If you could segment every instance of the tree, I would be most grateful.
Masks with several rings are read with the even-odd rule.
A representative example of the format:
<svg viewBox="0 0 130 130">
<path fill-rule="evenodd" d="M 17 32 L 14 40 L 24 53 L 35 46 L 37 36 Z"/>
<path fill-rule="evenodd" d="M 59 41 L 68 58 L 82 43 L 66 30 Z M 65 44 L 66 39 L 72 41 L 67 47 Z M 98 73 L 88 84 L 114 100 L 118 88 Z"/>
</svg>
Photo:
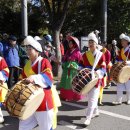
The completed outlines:
<svg viewBox="0 0 130 130">
<path fill-rule="evenodd" d="M 130 1 L 128 0 L 118 0 L 112 1 L 114 0 L 109 0 L 108 3 L 108 33 L 109 41 L 110 41 L 115 38 L 118 39 L 119 39 L 119 35 L 122 33 L 125 33 L 130 34 L 130 8 L 129 9 L 130 5 Z"/>
<path fill-rule="evenodd" d="M 20 0 L 14 1 L 16 0 L 10 0 L 12 1 L 8 0 L 0 0 L 0 31 L 10 33 L 10 32 L 15 33 L 14 30 L 19 34 L 20 26 L 21 26 L 20 19 L 19 14 L 20 16 Z"/>
<path fill-rule="evenodd" d="M 81 1 L 77 7 L 77 8 L 74 7 L 70 9 L 68 13 L 63 27 L 62 30 L 65 33 L 67 31 L 73 32 L 75 35 L 80 37 L 81 36 L 86 35 L 84 36 L 88 35 L 89 32 L 94 30 L 97 29 L 100 31 L 101 29 L 101 5 L 100 1 L 94 0 L 79 0 Z M 130 1 L 128 0 L 118 0 L 112 1 L 114 0 L 108 0 L 108 28 L 108 43 L 111 43 L 112 39 L 117 38 L 115 39 L 119 39 L 119 34 L 127 32 L 125 33 L 130 34 L 130 7 Z"/>
<path fill-rule="evenodd" d="M 95 0 L 91 1 L 93 0 L 80 0 L 80 1 L 77 6 L 77 9 L 75 6 L 71 7 L 71 9 L 69 11 L 67 16 L 63 27 L 62 30 L 64 32 L 68 31 L 72 32 L 77 36 L 81 36 L 86 35 L 90 32 L 96 29 L 100 30 L 100 26 L 101 26 L 100 22 L 101 16 L 100 6 L 101 6 L 99 1 Z"/>
<path fill-rule="evenodd" d="M 0 33 L 4 33 L 5 32 L 9 34 L 13 34 L 17 36 L 21 35 L 21 4 L 20 0 L 0 0 Z M 46 30 L 47 26 L 46 25 L 45 16 L 44 16 L 42 11 L 39 6 L 37 6 L 36 7 L 37 3 L 32 3 L 31 0 L 28 4 L 28 14 L 29 34 L 35 36 L 33 35 L 38 35 L 43 34 L 44 30 Z"/>
<path fill-rule="evenodd" d="M 47 11 L 48 17 L 48 22 L 49 20 L 48 27 L 51 31 L 52 31 L 54 44 L 56 48 L 56 54 L 57 58 L 61 61 L 60 43 L 59 39 L 59 35 L 64 22 L 68 11 L 69 9 L 70 3 L 71 5 L 74 0 L 44 0 L 42 1 L 41 2 L 41 3 L 44 2 L 42 5 L 46 8 L 46 10 L 43 8 L 46 13 Z M 61 75 L 61 73 L 60 75 L 61 71 L 59 71 L 59 68 L 57 64 L 56 73 L 55 75 L 59 74 L 58 75 L 58 76 Z"/>
</svg>

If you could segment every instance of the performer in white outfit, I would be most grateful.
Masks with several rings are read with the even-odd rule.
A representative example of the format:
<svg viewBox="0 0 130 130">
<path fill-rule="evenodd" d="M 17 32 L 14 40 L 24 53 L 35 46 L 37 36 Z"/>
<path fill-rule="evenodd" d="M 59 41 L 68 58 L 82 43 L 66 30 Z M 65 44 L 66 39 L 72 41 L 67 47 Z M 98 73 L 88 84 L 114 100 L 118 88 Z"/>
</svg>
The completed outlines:
<svg viewBox="0 0 130 130">
<path fill-rule="evenodd" d="M 97 106 L 98 100 L 100 89 L 101 84 L 102 86 L 102 79 L 106 71 L 106 67 L 105 58 L 104 54 L 97 49 L 98 41 L 98 40 L 95 35 L 96 34 L 90 33 L 88 36 L 89 41 L 89 45 L 90 51 L 85 52 L 82 57 L 83 58 L 83 62 L 82 64 L 84 68 L 88 68 L 91 69 L 97 73 L 99 77 L 99 80 L 97 84 L 94 88 L 90 90 L 87 96 L 88 98 L 88 106 L 86 116 L 86 121 L 84 123 L 85 125 L 89 125 L 91 121 L 92 117 L 97 116 L 99 116 L 98 105 Z M 93 78 L 93 74 L 92 72 L 92 76 Z"/>
<path fill-rule="evenodd" d="M 50 62 L 46 59 L 41 57 L 40 54 L 41 51 L 42 53 L 42 48 L 39 42 L 35 41 L 32 36 L 27 36 L 24 41 L 27 46 L 27 53 L 29 57 L 30 60 L 27 62 L 20 77 L 21 79 L 25 78 L 27 82 L 37 84 L 42 87 L 45 95 L 43 100 L 41 104 L 35 113 L 27 119 L 25 120 L 20 120 L 19 125 L 19 130 L 31 130 L 36 126 L 38 125 L 39 126 L 39 130 L 52 130 L 53 118 L 53 104 L 51 86 L 52 88 L 52 77 L 53 79 Z M 31 112 L 31 109 L 30 110 Z"/>
<path fill-rule="evenodd" d="M 0 56 L 0 123 L 3 123 L 4 121 L 4 119 L 1 108 L 3 102 L 4 102 L 7 92 L 8 92 L 5 88 L 9 88 L 7 87 L 7 83 L 6 83 L 8 79 L 9 75 L 9 70 L 6 62 L 4 58 Z M 4 88 L 2 88 L 1 85 L 4 87 L 6 87 Z"/>
<path fill-rule="evenodd" d="M 121 62 L 126 61 L 128 65 L 130 65 L 130 61 L 129 63 L 130 57 L 130 47 L 129 42 L 130 44 L 130 39 L 127 35 L 123 34 L 121 34 L 119 38 L 121 39 L 121 44 L 123 48 L 118 52 L 117 61 L 117 62 Z M 127 100 L 127 104 L 130 105 L 130 80 L 129 80 L 125 83 L 117 83 L 117 98 L 115 102 L 113 102 L 114 105 L 118 105 L 122 104 L 123 95 L 123 91 L 126 91 Z"/>
</svg>

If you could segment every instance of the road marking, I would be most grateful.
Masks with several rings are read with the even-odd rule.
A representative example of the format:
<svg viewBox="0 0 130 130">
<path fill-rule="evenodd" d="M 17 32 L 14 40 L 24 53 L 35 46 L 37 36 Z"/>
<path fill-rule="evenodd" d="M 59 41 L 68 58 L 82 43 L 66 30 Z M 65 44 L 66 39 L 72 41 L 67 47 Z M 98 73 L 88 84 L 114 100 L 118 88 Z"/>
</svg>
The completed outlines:
<svg viewBox="0 0 130 130">
<path fill-rule="evenodd" d="M 111 116 L 122 119 L 126 120 L 130 120 L 130 117 L 121 115 L 119 114 L 114 113 L 107 111 L 103 110 L 99 110 L 100 112 L 100 113 Z M 62 103 L 68 105 L 76 107 L 85 109 L 86 108 L 88 107 L 81 105 L 80 105 L 73 103 L 62 101 Z"/>
<path fill-rule="evenodd" d="M 68 128 L 70 128 L 74 130 L 89 130 L 86 128 L 81 128 L 75 129 L 78 127 L 76 125 L 72 125 L 72 124 L 65 121 L 59 121 L 58 124 L 63 125 Z"/>
</svg>

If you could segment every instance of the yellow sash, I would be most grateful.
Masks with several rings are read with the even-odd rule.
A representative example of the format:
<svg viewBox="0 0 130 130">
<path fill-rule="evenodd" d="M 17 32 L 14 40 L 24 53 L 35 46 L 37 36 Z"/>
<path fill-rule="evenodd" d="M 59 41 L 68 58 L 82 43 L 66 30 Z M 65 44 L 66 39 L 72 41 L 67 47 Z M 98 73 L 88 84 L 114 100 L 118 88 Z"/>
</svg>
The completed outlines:
<svg viewBox="0 0 130 130">
<path fill-rule="evenodd" d="M 5 88 L 0 88 L 1 89 L 0 92 L 0 102 L 4 102 L 5 101 L 6 95 L 8 91 L 7 88 L 8 90 L 8 88 L 7 83 L 3 83 L 3 85 Z M 6 87 L 7 89 L 5 89 Z"/>
<path fill-rule="evenodd" d="M 94 61 L 95 59 L 91 51 L 87 51 L 86 54 L 86 56 L 91 66 L 95 65 L 94 64 Z"/>
<path fill-rule="evenodd" d="M 24 72 L 27 77 L 31 76 L 29 75 L 34 75 L 35 73 L 32 69 L 31 65 L 31 61 L 30 60 L 28 61 L 27 62 L 24 68 Z"/>
<path fill-rule="evenodd" d="M 122 61 L 126 61 L 126 57 L 124 52 L 124 48 L 122 48 L 121 51 L 121 58 L 124 60 Z"/>
</svg>

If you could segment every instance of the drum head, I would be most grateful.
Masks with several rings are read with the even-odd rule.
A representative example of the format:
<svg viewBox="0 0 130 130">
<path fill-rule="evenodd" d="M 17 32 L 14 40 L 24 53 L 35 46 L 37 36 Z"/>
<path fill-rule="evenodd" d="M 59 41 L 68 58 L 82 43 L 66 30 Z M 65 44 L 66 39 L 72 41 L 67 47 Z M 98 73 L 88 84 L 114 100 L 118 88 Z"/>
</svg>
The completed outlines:
<svg viewBox="0 0 130 130">
<path fill-rule="evenodd" d="M 80 94 L 85 95 L 97 84 L 98 80 L 98 78 L 96 78 L 92 80 L 86 85 L 85 86 L 81 91 Z"/>
<path fill-rule="evenodd" d="M 125 66 L 125 68 L 124 66 L 119 74 L 118 79 L 119 83 L 124 83 L 128 81 L 130 77 L 130 66 Z"/>
</svg>

